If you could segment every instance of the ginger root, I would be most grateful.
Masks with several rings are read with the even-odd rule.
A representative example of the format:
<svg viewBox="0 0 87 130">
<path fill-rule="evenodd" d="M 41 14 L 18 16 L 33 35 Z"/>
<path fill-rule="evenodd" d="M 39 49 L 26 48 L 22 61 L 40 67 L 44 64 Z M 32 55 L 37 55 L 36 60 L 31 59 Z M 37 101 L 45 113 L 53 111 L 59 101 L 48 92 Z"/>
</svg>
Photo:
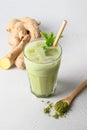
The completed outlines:
<svg viewBox="0 0 87 130">
<path fill-rule="evenodd" d="M 14 64 L 15 60 L 20 53 L 22 50 L 23 52 L 23 49 L 27 42 L 29 42 L 30 38 L 29 34 L 28 36 L 27 34 L 22 40 L 19 45 L 14 48 L 11 49 L 8 54 L 1 59 L 0 60 L 0 67 L 4 69 L 8 69 Z"/>
<path fill-rule="evenodd" d="M 28 30 L 30 33 L 31 38 L 30 41 L 31 41 L 42 36 L 40 34 L 40 29 L 39 28 L 40 22 L 34 19 L 32 19 L 28 17 L 24 17 L 18 20 L 20 20 L 20 21 L 24 23 L 25 24 L 23 24 L 27 31 Z M 24 69 L 25 67 L 23 55 L 23 53 L 21 53 L 17 58 L 15 62 L 15 65 L 18 67 L 16 68 Z"/>
<path fill-rule="evenodd" d="M 15 66 L 16 64 L 17 68 L 22 69 L 26 68 L 25 67 L 24 61 L 23 52 L 21 52 L 18 57 L 17 57 L 15 61 Z"/>
<path fill-rule="evenodd" d="M 9 24 L 7 26 L 7 31 L 11 33 L 14 27 L 17 22 L 19 22 L 21 21 L 17 19 L 13 19 L 11 20 L 10 20 Z"/>
<path fill-rule="evenodd" d="M 31 41 L 42 36 L 40 34 L 40 29 L 39 28 L 40 22 L 34 19 L 32 19 L 28 17 L 24 17 L 19 19 L 14 19 L 10 21 L 7 27 L 7 31 L 11 33 L 11 36 L 9 38 L 9 44 L 12 45 L 16 45 L 16 42 L 17 41 L 21 40 L 25 35 L 30 33 L 31 37 Z M 11 39 L 16 39 L 14 40 L 15 42 L 13 42 L 13 40 Z M 17 43 L 18 44 L 20 42 Z"/>
<path fill-rule="evenodd" d="M 40 26 L 40 21 L 38 21 L 34 19 L 32 19 L 28 17 L 24 17 L 19 20 L 24 23 L 24 27 L 28 30 L 29 30 L 31 37 L 31 41 L 42 36 L 40 34 L 39 24 Z"/>
<path fill-rule="evenodd" d="M 8 42 L 11 46 L 12 44 L 12 48 L 7 55 L 0 59 L 0 67 L 4 69 L 8 69 L 14 64 L 15 64 L 17 68 L 24 69 L 25 67 L 23 54 L 22 50 L 23 52 L 24 47 L 28 42 L 40 37 L 41 37 L 40 33 L 40 29 L 39 28 L 40 22 L 34 19 L 32 19 L 28 17 L 22 17 L 24 18 L 16 19 L 12 19 L 7 26 L 7 30 L 10 34 L 10 36 Z"/>
<path fill-rule="evenodd" d="M 13 27 L 13 29 L 11 28 L 6 29 L 9 30 L 11 30 L 11 34 L 9 38 L 9 43 L 10 45 L 14 45 L 15 46 L 19 44 L 22 39 L 28 32 L 25 28 L 22 22 L 19 22 L 19 19 L 17 23 L 16 22 L 14 26 L 11 25 L 11 27 Z M 16 19 L 15 21 L 17 21 Z M 13 22 L 13 21 L 12 20 L 12 22 Z M 10 22 L 10 24 L 11 24 L 11 23 Z"/>
<path fill-rule="evenodd" d="M 16 46 L 20 43 L 21 39 L 20 41 L 19 37 L 15 37 L 12 35 L 11 34 L 8 40 L 8 43 L 13 46 Z"/>
</svg>

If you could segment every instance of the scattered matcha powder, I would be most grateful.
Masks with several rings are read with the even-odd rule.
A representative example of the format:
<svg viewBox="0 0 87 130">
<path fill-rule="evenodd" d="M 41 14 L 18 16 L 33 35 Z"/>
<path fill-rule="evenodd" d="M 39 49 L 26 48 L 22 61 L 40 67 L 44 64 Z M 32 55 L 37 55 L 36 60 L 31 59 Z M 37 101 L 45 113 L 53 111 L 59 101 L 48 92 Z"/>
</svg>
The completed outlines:
<svg viewBox="0 0 87 130">
<path fill-rule="evenodd" d="M 44 113 L 50 115 L 52 107 L 53 107 L 53 104 L 49 101 L 46 102 L 47 107 L 44 108 Z"/>
<path fill-rule="evenodd" d="M 46 107 L 45 109 L 44 107 L 44 113 L 49 114 L 51 110 L 50 111 L 50 107 Z"/>
<path fill-rule="evenodd" d="M 54 105 L 52 105 L 54 104 L 49 101 L 46 102 L 44 101 L 46 103 L 46 107 L 44 109 L 44 113 L 56 119 L 58 119 L 60 117 L 65 117 L 67 111 L 69 107 L 69 104 L 66 102 L 58 101 L 60 102 L 58 102 Z"/>
<path fill-rule="evenodd" d="M 56 111 L 53 116 L 53 118 L 58 119 L 59 117 L 58 113 Z"/>
</svg>

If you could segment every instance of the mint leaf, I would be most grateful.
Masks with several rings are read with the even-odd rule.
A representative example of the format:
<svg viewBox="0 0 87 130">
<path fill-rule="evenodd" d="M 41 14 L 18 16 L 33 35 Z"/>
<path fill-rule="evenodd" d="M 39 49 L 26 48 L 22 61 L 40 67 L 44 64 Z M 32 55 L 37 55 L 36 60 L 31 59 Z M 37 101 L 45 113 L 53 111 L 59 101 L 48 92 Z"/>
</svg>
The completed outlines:
<svg viewBox="0 0 87 130">
<path fill-rule="evenodd" d="M 53 32 L 50 32 L 49 35 L 49 37 L 53 37 L 54 36 Z"/>
<path fill-rule="evenodd" d="M 53 33 L 54 32 L 50 32 L 48 35 L 46 32 L 41 32 L 41 35 L 45 38 L 46 42 L 47 47 L 48 46 L 52 46 L 55 39 L 55 37 Z"/>
<path fill-rule="evenodd" d="M 41 35 L 46 39 L 48 39 L 48 34 L 44 32 L 41 32 Z"/>
<path fill-rule="evenodd" d="M 48 34 L 45 32 L 41 32 L 41 35 L 45 38 L 46 42 L 46 44 L 48 47 L 52 46 L 54 42 L 56 37 L 53 32 L 51 32 Z M 60 36 L 61 39 L 63 36 Z"/>
</svg>

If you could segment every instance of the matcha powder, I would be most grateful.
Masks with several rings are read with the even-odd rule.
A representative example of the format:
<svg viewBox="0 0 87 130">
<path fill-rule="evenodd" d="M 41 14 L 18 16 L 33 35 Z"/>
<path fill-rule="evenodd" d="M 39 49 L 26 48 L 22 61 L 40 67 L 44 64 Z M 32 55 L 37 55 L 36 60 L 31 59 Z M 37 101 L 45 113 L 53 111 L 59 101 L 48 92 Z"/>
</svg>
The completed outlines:
<svg viewBox="0 0 87 130">
<path fill-rule="evenodd" d="M 53 105 L 54 104 L 49 101 L 46 102 L 46 107 L 44 109 L 44 113 L 48 115 L 49 116 L 54 117 L 52 118 L 58 119 L 60 117 L 65 117 L 66 114 L 69 107 L 69 104 L 66 102 L 64 102 L 60 101 L 55 103 L 57 104 Z"/>
</svg>

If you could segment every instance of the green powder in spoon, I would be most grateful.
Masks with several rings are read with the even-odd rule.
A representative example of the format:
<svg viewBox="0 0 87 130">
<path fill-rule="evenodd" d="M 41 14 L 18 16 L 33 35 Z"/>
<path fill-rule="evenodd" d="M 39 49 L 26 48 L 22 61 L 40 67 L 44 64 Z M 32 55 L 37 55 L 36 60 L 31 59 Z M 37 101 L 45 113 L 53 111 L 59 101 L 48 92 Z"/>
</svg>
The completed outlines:
<svg viewBox="0 0 87 130">
<path fill-rule="evenodd" d="M 66 102 L 61 101 L 57 102 L 54 106 L 54 109 L 58 114 L 60 117 L 64 116 L 68 110 L 69 106 L 70 105 Z"/>
<path fill-rule="evenodd" d="M 49 101 L 47 101 L 46 105 L 47 103 L 47 107 L 44 108 L 44 113 L 56 119 L 58 119 L 60 117 L 65 117 L 67 110 L 68 112 L 69 104 L 67 102 L 63 102 L 61 101 L 57 102 L 53 105 L 54 104 Z"/>
</svg>

